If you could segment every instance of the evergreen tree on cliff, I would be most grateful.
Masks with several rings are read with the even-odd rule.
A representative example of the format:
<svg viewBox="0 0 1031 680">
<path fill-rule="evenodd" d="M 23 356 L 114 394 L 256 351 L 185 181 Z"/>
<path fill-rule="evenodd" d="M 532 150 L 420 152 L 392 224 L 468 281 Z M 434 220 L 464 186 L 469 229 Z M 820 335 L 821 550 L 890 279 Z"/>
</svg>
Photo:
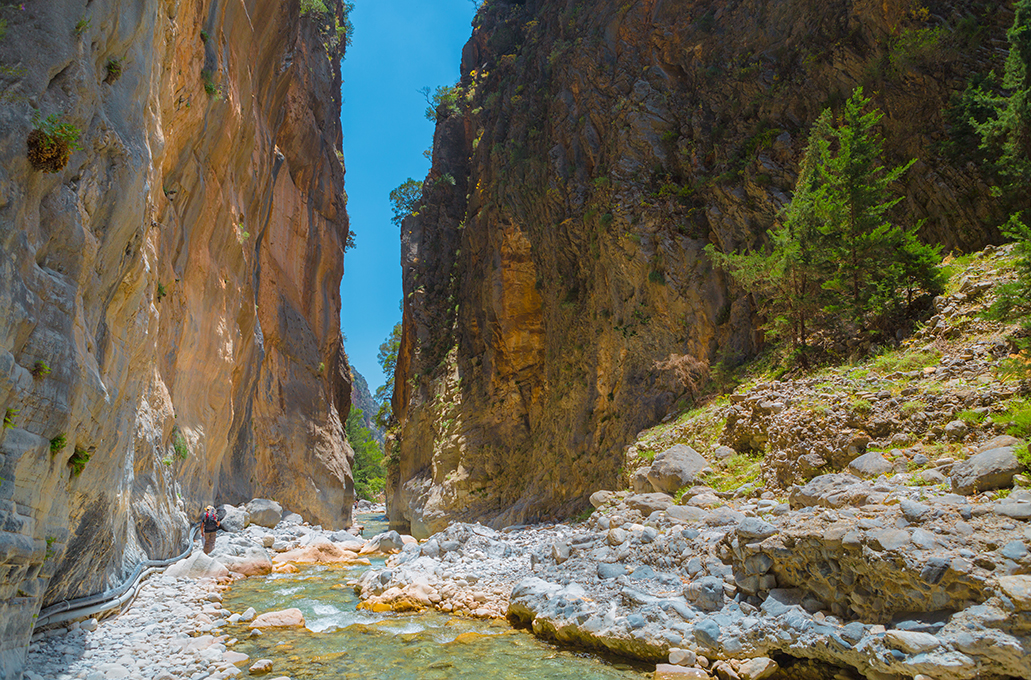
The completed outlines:
<svg viewBox="0 0 1031 680">
<path fill-rule="evenodd" d="M 942 288 L 942 278 L 936 266 L 939 259 L 937 249 L 923 244 L 916 237 L 916 227 L 907 229 L 893 223 L 889 214 L 902 198 L 893 196 L 892 186 L 916 161 L 888 169 L 883 164 L 883 141 L 877 129 L 883 114 L 877 109 L 868 110 L 870 101 L 858 87 L 845 105 L 838 124 L 816 138 L 818 184 L 821 188 L 817 207 L 822 223 L 820 228 L 829 261 L 835 265 L 823 287 L 840 294 L 838 302 L 828 309 L 863 330 L 873 323 L 884 330 L 896 326 L 915 288 L 938 294 Z"/>
<path fill-rule="evenodd" d="M 902 321 L 917 291 L 935 294 L 942 290 L 938 248 L 922 244 L 916 237 L 917 226 L 907 229 L 891 222 L 889 214 L 901 199 L 893 196 L 891 185 L 912 165 L 913 161 L 889 170 L 883 166 L 883 142 L 876 128 L 883 114 L 875 109 L 867 111 L 870 100 L 863 96 L 861 88 L 854 92 L 836 123 L 829 108 L 813 124 L 792 202 L 785 212 L 782 226 L 770 232 L 771 249 L 744 253 L 720 254 L 710 246 L 706 249 L 717 265 L 726 268 L 740 285 L 759 296 L 773 337 L 790 337 L 800 362 L 805 366 L 808 339 L 815 330 L 839 330 L 843 328 L 890 330 Z"/>
</svg>

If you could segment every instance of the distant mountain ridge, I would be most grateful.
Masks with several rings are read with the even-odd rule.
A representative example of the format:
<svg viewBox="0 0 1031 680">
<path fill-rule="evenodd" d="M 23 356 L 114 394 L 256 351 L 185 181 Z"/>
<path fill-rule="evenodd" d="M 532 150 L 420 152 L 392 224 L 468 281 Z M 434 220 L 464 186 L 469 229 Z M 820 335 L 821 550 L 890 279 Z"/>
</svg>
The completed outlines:
<svg viewBox="0 0 1031 680">
<path fill-rule="evenodd" d="M 375 424 L 374 418 L 380 406 L 375 400 L 369 388 L 367 380 L 352 365 L 351 369 L 352 377 L 351 403 L 362 410 L 362 419 L 365 425 L 370 431 L 376 441 L 383 445 L 385 432 Z"/>
</svg>

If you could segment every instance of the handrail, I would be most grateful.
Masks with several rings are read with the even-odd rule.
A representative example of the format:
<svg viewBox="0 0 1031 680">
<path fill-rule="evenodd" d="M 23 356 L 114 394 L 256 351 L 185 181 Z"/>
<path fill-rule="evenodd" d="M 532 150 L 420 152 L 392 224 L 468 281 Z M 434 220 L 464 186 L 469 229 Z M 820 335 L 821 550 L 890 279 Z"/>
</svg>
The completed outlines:
<svg viewBox="0 0 1031 680">
<path fill-rule="evenodd" d="M 151 574 L 153 568 L 166 567 L 190 555 L 199 530 L 199 525 L 192 528 L 187 548 L 180 555 L 164 560 L 145 560 L 138 563 L 130 577 L 118 586 L 101 593 L 58 602 L 41 610 L 34 624 L 34 629 L 46 624 L 51 619 L 56 618 L 61 621 L 104 611 L 122 605 L 128 598 L 123 598 L 124 594 L 146 575 Z M 87 609 L 91 611 L 79 611 Z"/>
</svg>

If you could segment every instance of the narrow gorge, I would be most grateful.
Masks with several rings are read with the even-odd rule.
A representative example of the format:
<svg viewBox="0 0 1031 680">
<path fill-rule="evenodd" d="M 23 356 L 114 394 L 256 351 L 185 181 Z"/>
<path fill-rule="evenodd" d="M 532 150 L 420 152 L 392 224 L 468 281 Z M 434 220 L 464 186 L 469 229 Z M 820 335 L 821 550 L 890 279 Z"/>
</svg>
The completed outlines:
<svg viewBox="0 0 1031 680">
<path fill-rule="evenodd" d="M 1007 680 L 1031 677 L 1031 110 L 1031 0 L 420 0 L 35 0 L 0 4 L 0 585 L 0 680 L 458 679 L 708 680 Z M 444 58 L 435 16 L 462 17 L 457 82 L 423 90 L 434 135 L 419 172 L 364 213 L 368 177 L 403 173 L 407 126 L 387 95 Z M 346 77 L 372 84 L 377 106 L 349 119 Z M 357 334 L 388 318 L 393 329 L 379 348 L 380 377 Z M 352 20 L 385 50 L 348 71 L 340 61 L 359 52 Z M 400 250 L 400 276 L 378 261 L 377 228 Z M 355 139 L 374 140 L 374 167 L 358 164 Z M 380 271 L 344 279 L 344 257 Z M 396 297 L 372 315 L 362 305 L 385 289 Z M 353 202 L 345 190 L 345 125 Z"/>
</svg>

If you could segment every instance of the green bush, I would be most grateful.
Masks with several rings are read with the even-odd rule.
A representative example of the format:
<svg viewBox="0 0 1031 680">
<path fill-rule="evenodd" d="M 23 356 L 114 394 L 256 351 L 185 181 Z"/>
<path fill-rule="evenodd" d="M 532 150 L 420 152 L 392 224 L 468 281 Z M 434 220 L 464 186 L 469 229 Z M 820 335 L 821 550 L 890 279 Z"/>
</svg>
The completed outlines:
<svg viewBox="0 0 1031 680">
<path fill-rule="evenodd" d="M 84 448 L 76 446 L 73 455 L 68 461 L 67 465 L 71 470 L 72 477 L 76 477 L 80 475 L 91 456 L 91 452 Z"/>
<path fill-rule="evenodd" d="M 50 451 L 52 455 L 57 453 L 64 449 L 67 444 L 66 434 L 62 433 L 50 440 Z"/>
<path fill-rule="evenodd" d="M 13 429 L 14 425 L 14 419 L 20 411 L 18 409 L 10 408 L 6 408 L 3 424 L 4 429 Z"/>
<path fill-rule="evenodd" d="M 173 449 L 177 458 L 181 460 L 186 460 L 189 456 L 190 451 L 186 439 L 181 430 L 178 426 L 174 426 L 172 432 L 172 441 Z"/>
<path fill-rule="evenodd" d="M 27 157 L 34 169 L 49 173 L 58 172 L 67 165 L 72 152 L 82 148 L 79 144 L 81 130 L 72 124 L 60 121 L 60 114 L 54 113 L 44 119 L 39 111 L 33 113 L 33 129 L 29 134 L 26 141 L 27 149 Z"/>
<path fill-rule="evenodd" d="M 992 416 L 992 422 L 1006 426 L 1006 433 L 1015 437 L 1026 438 L 1031 436 L 1031 403 L 1021 398 L 1010 402 L 1004 412 Z"/>
<path fill-rule="evenodd" d="M 31 372 L 34 378 L 42 378 L 51 373 L 51 369 L 46 363 L 41 360 L 37 360 Z"/>
</svg>

